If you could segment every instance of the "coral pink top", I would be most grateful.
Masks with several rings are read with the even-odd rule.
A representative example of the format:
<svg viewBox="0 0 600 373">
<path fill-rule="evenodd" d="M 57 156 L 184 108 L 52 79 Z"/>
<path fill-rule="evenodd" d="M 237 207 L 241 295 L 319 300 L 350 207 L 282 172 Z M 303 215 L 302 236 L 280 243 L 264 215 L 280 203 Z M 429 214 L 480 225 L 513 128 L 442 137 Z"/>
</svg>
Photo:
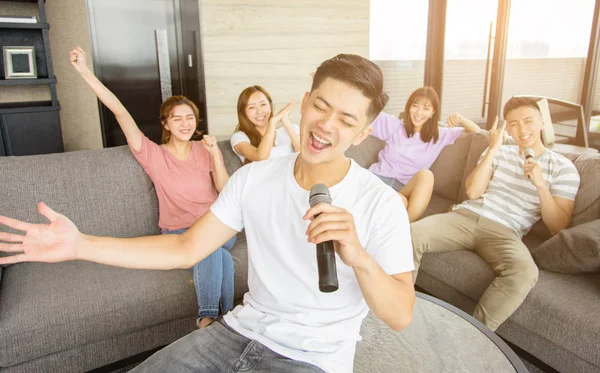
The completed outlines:
<svg viewBox="0 0 600 373">
<path fill-rule="evenodd" d="M 141 149 L 138 153 L 130 147 L 134 156 L 154 183 L 159 204 L 159 227 L 163 230 L 175 230 L 189 227 L 208 211 L 213 202 L 217 199 L 218 193 L 213 183 L 211 172 L 215 170 L 212 158 L 202 142 L 192 141 L 192 148 L 188 158 L 184 160 L 179 160 L 162 145 L 158 145 L 144 136 Z"/>
</svg>

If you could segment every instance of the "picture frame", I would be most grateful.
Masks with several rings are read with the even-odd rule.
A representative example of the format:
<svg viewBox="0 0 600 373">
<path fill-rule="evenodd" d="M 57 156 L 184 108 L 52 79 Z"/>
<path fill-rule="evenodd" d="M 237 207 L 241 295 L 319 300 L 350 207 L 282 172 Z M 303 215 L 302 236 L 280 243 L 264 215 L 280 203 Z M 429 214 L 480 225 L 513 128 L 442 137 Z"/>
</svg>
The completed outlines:
<svg viewBox="0 0 600 373">
<path fill-rule="evenodd" d="M 35 55 L 35 50 L 33 46 L 2 46 L 5 75 L 5 79 L 37 79 L 37 71 Z"/>
</svg>

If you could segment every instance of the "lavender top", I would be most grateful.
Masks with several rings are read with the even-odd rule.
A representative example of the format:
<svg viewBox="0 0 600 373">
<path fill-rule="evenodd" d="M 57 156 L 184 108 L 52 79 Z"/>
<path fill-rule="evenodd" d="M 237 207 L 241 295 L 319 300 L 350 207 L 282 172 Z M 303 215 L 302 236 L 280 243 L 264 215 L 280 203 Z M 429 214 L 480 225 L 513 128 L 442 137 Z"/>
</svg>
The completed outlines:
<svg viewBox="0 0 600 373">
<path fill-rule="evenodd" d="M 408 137 L 402 120 L 397 117 L 381 112 L 371 124 L 372 129 L 371 135 L 383 140 L 386 144 L 383 150 L 379 153 L 377 162 L 370 166 L 369 170 L 379 176 L 394 178 L 405 185 L 419 170 L 429 169 L 444 147 L 453 143 L 465 130 L 461 127 L 449 128 L 439 127 L 439 137 L 437 143 L 421 141 L 420 133 L 415 133 L 412 137 Z"/>
</svg>

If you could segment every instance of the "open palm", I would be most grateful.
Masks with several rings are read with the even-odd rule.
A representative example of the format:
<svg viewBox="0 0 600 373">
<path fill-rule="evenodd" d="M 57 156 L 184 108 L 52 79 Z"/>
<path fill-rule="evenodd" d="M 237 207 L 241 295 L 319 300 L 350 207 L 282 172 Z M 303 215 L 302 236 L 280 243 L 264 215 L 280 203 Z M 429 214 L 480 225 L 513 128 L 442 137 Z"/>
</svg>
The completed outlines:
<svg viewBox="0 0 600 373">
<path fill-rule="evenodd" d="M 9 264 L 21 262 L 39 261 L 40 262 L 57 262 L 76 259 L 76 244 L 79 236 L 79 232 L 76 226 L 66 217 L 55 212 L 43 203 L 38 203 L 38 211 L 43 215 L 50 220 L 50 224 L 34 224 L 28 223 L 2 216 L 0 216 L 0 224 L 4 225 L 17 230 L 25 232 L 25 235 L 0 232 L 0 241 L 4 241 L 7 243 L 0 243 L 0 251 L 11 253 L 19 253 L 12 256 L 0 258 L 0 264 Z"/>
</svg>

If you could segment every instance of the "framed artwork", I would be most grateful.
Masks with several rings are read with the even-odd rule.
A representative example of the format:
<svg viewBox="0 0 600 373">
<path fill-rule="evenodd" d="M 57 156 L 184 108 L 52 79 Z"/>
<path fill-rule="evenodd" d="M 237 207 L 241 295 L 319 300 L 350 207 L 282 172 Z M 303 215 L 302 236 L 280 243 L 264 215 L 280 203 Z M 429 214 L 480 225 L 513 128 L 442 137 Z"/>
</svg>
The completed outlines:
<svg viewBox="0 0 600 373">
<path fill-rule="evenodd" d="M 33 46 L 2 46 L 5 71 L 5 79 L 33 79 L 37 78 L 37 71 L 36 66 L 35 51 Z"/>
</svg>

